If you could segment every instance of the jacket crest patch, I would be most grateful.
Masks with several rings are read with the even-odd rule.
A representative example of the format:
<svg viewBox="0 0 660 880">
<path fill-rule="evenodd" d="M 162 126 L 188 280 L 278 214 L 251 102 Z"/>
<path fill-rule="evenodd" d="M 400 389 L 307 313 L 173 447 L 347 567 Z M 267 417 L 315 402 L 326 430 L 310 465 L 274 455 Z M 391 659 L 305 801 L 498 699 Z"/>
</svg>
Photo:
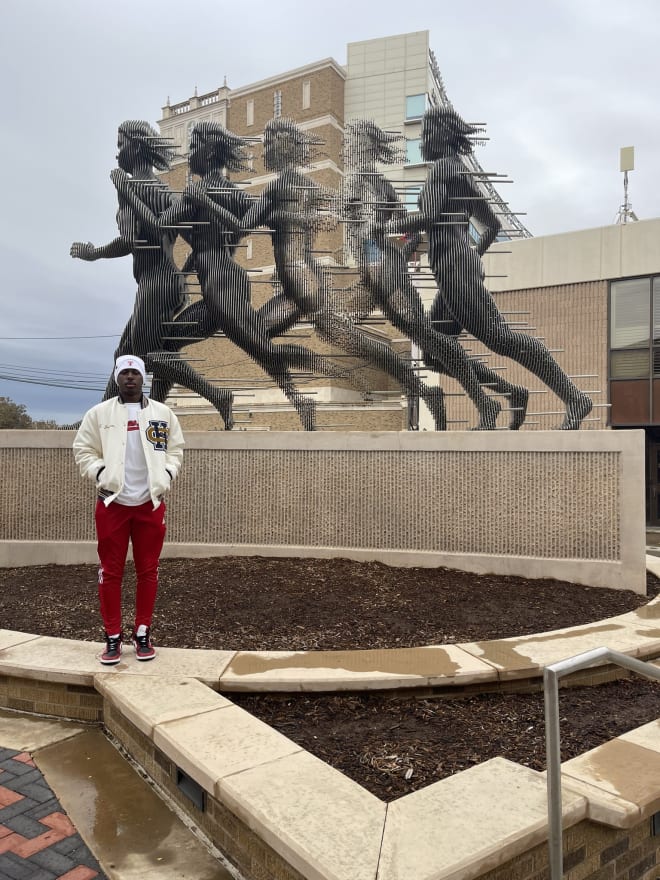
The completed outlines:
<svg viewBox="0 0 660 880">
<path fill-rule="evenodd" d="M 150 420 L 146 430 L 146 435 L 147 439 L 153 446 L 156 451 L 166 451 L 168 442 L 169 430 L 168 422 L 161 420 Z"/>
</svg>

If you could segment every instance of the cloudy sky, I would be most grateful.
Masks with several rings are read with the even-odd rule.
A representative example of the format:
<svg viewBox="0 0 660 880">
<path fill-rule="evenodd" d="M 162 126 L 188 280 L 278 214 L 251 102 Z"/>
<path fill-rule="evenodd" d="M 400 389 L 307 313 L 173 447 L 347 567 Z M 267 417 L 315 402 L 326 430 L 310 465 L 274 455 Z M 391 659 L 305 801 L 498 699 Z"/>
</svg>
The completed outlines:
<svg viewBox="0 0 660 880">
<path fill-rule="evenodd" d="M 488 122 L 489 144 L 478 152 L 483 167 L 513 177 L 505 195 L 533 234 L 544 235 L 613 223 L 623 197 L 619 147 L 635 145 L 635 170 L 630 177 L 630 200 L 640 220 L 660 216 L 660 2 L 653 0 L 541 0 L 505 4 L 482 0 L 409 4 L 393 0 L 334 0 L 329 4 L 284 0 L 229 3 L 213 0 L 4 0 L 0 44 L 0 80 L 3 90 L 0 156 L 3 179 L 0 243 L 1 255 L 0 394 L 26 405 L 32 417 L 71 422 L 98 399 L 111 364 L 114 344 L 131 310 L 135 290 L 130 258 L 86 263 L 69 258 L 70 243 L 76 239 L 103 244 L 115 237 L 115 193 L 108 174 L 115 164 L 117 124 L 128 117 L 157 122 L 168 95 L 173 103 L 220 86 L 225 75 L 233 88 L 330 56 L 345 64 L 347 42 L 428 29 L 450 99 L 466 119 Z M 40 385 L 47 375 L 69 386 L 62 388 Z"/>
</svg>

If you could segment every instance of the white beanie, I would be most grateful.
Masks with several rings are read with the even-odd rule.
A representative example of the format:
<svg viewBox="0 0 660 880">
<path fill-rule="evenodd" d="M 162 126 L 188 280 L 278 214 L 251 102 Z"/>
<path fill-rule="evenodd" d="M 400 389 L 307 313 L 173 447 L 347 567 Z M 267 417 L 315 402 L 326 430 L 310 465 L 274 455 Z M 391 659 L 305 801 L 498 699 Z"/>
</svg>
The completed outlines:
<svg viewBox="0 0 660 880">
<path fill-rule="evenodd" d="M 117 358 L 114 371 L 114 377 L 116 382 L 120 372 L 127 369 L 131 369 L 139 371 L 141 373 L 143 380 L 146 380 L 146 371 L 144 361 L 137 356 L 129 355 L 122 355 Z"/>
</svg>

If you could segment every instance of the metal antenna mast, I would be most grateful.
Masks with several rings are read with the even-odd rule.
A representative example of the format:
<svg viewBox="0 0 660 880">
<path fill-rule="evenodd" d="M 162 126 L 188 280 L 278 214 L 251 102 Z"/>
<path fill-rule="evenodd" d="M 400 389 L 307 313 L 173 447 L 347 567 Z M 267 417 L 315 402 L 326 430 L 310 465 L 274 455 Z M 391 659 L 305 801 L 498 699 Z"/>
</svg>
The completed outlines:
<svg viewBox="0 0 660 880">
<path fill-rule="evenodd" d="M 631 221 L 637 221 L 638 219 L 628 198 L 628 172 L 634 170 L 634 146 L 620 148 L 620 170 L 624 175 L 624 199 L 623 203 L 620 207 L 616 217 L 616 224 L 625 224 Z"/>
</svg>

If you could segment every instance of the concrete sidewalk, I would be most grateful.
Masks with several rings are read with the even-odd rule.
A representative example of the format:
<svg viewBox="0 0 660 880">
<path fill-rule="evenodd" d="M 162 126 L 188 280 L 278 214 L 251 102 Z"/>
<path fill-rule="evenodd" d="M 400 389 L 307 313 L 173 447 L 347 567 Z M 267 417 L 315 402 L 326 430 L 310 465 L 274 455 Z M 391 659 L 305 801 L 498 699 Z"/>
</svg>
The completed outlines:
<svg viewBox="0 0 660 880">
<path fill-rule="evenodd" d="M 174 877 L 178 880 L 235 880 L 239 875 L 233 870 L 231 874 L 108 741 L 100 729 L 0 710 L 0 880 L 151 880 Z"/>
</svg>

